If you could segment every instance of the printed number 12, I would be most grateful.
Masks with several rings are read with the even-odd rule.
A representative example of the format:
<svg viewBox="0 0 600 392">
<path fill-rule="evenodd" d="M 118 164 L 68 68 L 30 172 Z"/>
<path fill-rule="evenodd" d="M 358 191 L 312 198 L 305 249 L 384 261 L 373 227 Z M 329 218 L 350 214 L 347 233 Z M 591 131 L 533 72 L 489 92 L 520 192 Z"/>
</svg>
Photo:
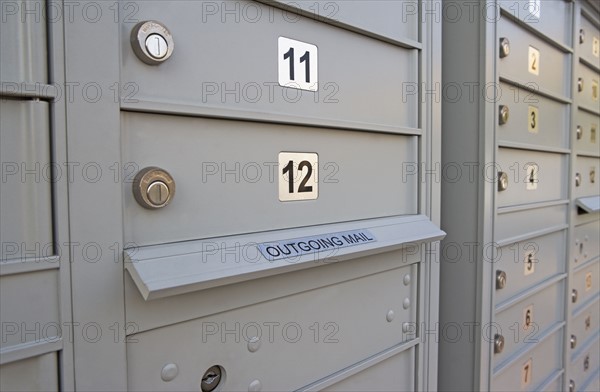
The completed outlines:
<svg viewBox="0 0 600 392">
<path fill-rule="evenodd" d="M 310 178 L 312 174 L 312 165 L 308 161 L 304 160 L 298 166 L 298 171 L 302 171 L 305 167 L 308 169 L 307 173 L 301 182 L 298 188 L 298 193 L 308 192 L 312 192 L 313 189 L 312 186 L 306 186 L 306 184 Z M 293 162 L 291 159 L 283 169 L 283 174 L 288 174 L 288 190 L 290 194 L 294 192 L 294 181 L 293 166 Z"/>
</svg>

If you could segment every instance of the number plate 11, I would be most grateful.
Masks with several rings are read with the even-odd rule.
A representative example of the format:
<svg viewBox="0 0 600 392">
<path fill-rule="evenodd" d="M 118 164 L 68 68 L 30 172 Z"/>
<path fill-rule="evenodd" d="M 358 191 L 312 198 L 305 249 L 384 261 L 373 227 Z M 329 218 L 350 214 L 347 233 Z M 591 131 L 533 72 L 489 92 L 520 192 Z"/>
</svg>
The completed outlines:
<svg viewBox="0 0 600 392">
<path fill-rule="evenodd" d="M 318 51 L 317 46 L 307 43 L 283 37 L 279 37 L 278 42 L 278 80 L 279 86 L 311 91 L 318 91 Z"/>
<path fill-rule="evenodd" d="M 278 169 L 279 173 L 278 177 L 279 201 L 287 201 L 312 200 L 318 198 L 318 154 L 313 153 L 280 152 L 278 159 Z"/>
</svg>

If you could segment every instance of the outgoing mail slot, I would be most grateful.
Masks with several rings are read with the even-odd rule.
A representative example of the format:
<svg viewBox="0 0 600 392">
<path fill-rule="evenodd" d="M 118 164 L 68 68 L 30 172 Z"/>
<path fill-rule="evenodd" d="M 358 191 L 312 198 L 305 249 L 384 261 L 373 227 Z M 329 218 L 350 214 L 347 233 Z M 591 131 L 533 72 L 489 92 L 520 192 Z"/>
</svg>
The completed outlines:
<svg viewBox="0 0 600 392">
<path fill-rule="evenodd" d="M 566 155 L 504 148 L 499 148 L 497 163 L 499 169 L 508 174 L 509 184 L 506 190 L 497 192 L 497 206 L 502 207 L 564 199 L 567 195 L 567 188 L 565 184 L 567 159 Z"/>
<path fill-rule="evenodd" d="M 45 18 L 52 11 L 56 12 L 58 8 L 56 4 L 52 10 L 46 1 L 38 0 L 17 0 L 8 2 L 2 2 L 2 23 L 0 23 L 0 44 L 3 60 L 11 60 L 2 62 L 0 69 L 0 82 L 13 82 L 44 83 L 48 82 L 47 55 L 47 26 Z"/>
<path fill-rule="evenodd" d="M 536 391 L 540 390 L 540 385 L 552 375 L 562 370 L 563 364 L 563 342 L 562 338 L 563 334 L 563 330 L 559 330 L 535 344 L 532 344 L 530 350 L 515 359 L 509 364 L 501 368 L 496 370 L 492 380 L 492 390 L 513 391 Z"/>
<path fill-rule="evenodd" d="M 564 284 L 560 281 L 530 296 L 515 299 L 516 303 L 509 306 L 497 307 L 496 321 L 505 339 L 504 348 L 501 353 L 494 354 L 494 364 L 499 367 L 504 362 L 510 359 L 515 352 L 534 346 L 547 331 L 563 320 Z"/>
<path fill-rule="evenodd" d="M 531 86 L 536 89 L 543 89 L 565 97 L 570 95 L 567 71 L 570 65 L 570 57 L 545 41 L 528 32 L 506 18 L 501 18 L 498 23 L 498 37 L 506 37 L 510 42 L 510 55 L 498 59 L 498 72 L 500 77 Z"/>
<path fill-rule="evenodd" d="M 588 18 L 583 12 L 581 18 L 581 22 L 579 34 L 577 38 L 578 46 L 578 52 L 581 58 L 585 59 L 588 63 L 599 67 L 600 57 L 600 31 Z"/>
<path fill-rule="evenodd" d="M 398 0 L 391 2 L 384 0 L 365 0 L 338 2 L 303 0 L 291 2 L 286 0 L 274 0 L 284 7 L 292 7 L 302 10 L 309 15 L 321 20 L 325 19 L 332 23 L 346 26 L 373 34 L 380 35 L 393 40 L 400 41 L 408 40 L 417 41 L 419 20 L 420 5 L 418 1 L 412 0 Z"/>
<path fill-rule="evenodd" d="M 576 265 L 581 265 L 587 261 L 596 258 L 600 253 L 600 246 L 598 240 L 600 237 L 600 221 L 596 220 L 575 227 L 572 250 L 571 260 Z"/>
<path fill-rule="evenodd" d="M 506 123 L 496 128 L 497 137 L 499 144 L 508 143 L 519 143 L 541 147 L 560 148 L 569 148 L 569 136 L 567 132 L 569 125 L 569 117 L 568 106 L 533 93 L 525 89 L 501 82 L 500 87 L 502 94 L 498 105 L 509 107 L 510 115 Z"/>
<path fill-rule="evenodd" d="M 597 372 L 600 366 L 600 340 L 597 339 L 596 341 L 591 343 L 581 349 L 571 362 L 571 376 L 577 385 L 583 386 L 587 384 L 592 376 L 593 377 L 597 378 L 598 374 Z"/>
<path fill-rule="evenodd" d="M 569 325 L 570 335 L 574 335 L 577 340 L 577 346 L 569 351 L 572 353 L 576 353 L 581 347 L 584 347 L 591 337 L 595 336 L 600 326 L 600 312 L 597 310 L 600 309 L 600 301 L 596 299 L 596 301 L 580 310 Z"/>
<path fill-rule="evenodd" d="M 53 168 L 50 159 L 49 103 L 34 101 L 3 100 L 0 106 L 0 116 L 2 120 L 0 135 L 0 145 L 2 161 L 2 184 L 0 188 L 0 209 L 1 213 L 0 230 L 2 241 L 2 261 L 27 257 L 38 258 L 53 255 L 51 182 Z"/>
<path fill-rule="evenodd" d="M 307 379 L 316 381 L 398 344 L 410 341 L 402 332 L 402 324 L 417 322 L 417 280 L 405 285 L 405 276 L 409 274 L 417 278 L 418 265 L 409 265 L 388 271 L 301 293 L 134 335 L 127 349 L 129 389 L 138 391 L 163 390 L 197 390 L 203 371 L 214 365 L 222 366 L 226 375 L 222 390 L 246 390 L 254 380 L 259 380 L 263 391 L 295 390 L 306 385 Z M 170 363 L 178 366 L 178 375 L 167 383 L 161 377 L 161 370 Z M 396 312 L 390 321 L 389 310 Z M 300 359 L 304 359 L 301 366 L 297 366 Z M 362 317 L 355 317 L 358 310 Z"/>
<path fill-rule="evenodd" d="M 401 47 L 256 2 L 239 1 L 230 5 L 242 10 L 251 7 L 263 10 L 256 20 L 248 20 L 240 16 L 207 13 L 206 6 L 227 7 L 228 2 L 168 1 L 139 2 L 138 20 L 158 20 L 170 30 L 174 40 L 173 56 L 160 65 L 147 65 L 139 59 L 131 48 L 130 37 L 132 25 L 124 23 L 122 37 L 122 79 L 136 88 L 134 97 L 123 96 L 122 105 L 130 109 L 199 114 L 212 116 L 286 122 L 399 132 L 408 128 L 413 130 L 418 127 L 418 69 L 418 50 Z M 306 57 L 305 49 L 278 46 L 281 37 L 300 42 L 302 47 L 310 45 L 313 55 Z M 279 75 L 283 75 L 295 84 L 306 83 L 318 91 L 312 91 L 280 86 Z M 390 14 L 395 20 L 403 15 Z M 317 68 L 310 73 L 310 63 Z M 399 19 L 395 26 L 403 26 Z"/>
<path fill-rule="evenodd" d="M 529 26 L 563 45 L 568 46 L 571 44 L 572 24 L 572 8 L 568 1 L 519 0 L 500 0 L 498 2 L 503 9 L 503 12 L 517 18 Z"/>
<path fill-rule="evenodd" d="M 577 290 L 577 300 L 574 304 L 574 309 L 577 309 L 585 305 L 590 300 L 594 298 L 600 290 L 600 263 L 598 260 L 576 271 L 573 278 L 573 290 Z"/>
<path fill-rule="evenodd" d="M 574 149 L 577 153 L 590 156 L 600 156 L 600 116 L 592 114 L 583 110 L 577 110 L 575 120 L 575 129 L 572 131 L 576 133 Z"/>
<path fill-rule="evenodd" d="M 577 91 L 575 96 L 581 107 L 585 107 L 589 111 L 600 115 L 600 74 L 596 71 L 593 70 L 583 63 L 579 63 L 576 67 L 575 75 L 574 76 L 578 84 Z"/>
<path fill-rule="evenodd" d="M 132 193 L 131 180 L 123 184 L 125 228 L 125 242 L 133 242 L 139 246 L 160 243 L 369 218 L 417 213 L 417 137 L 258 123 L 160 115 L 125 113 L 123 117 L 123 158 L 130 179 L 143 167 L 158 166 L 170 173 L 176 183 L 177 191 L 169 205 L 159 210 L 147 210 L 138 205 Z M 278 155 L 283 152 L 304 152 L 318 155 L 318 164 L 313 169 L 313 175 L 318 171 L 318 198 L 311 200 L 281 202 L 279 196 L 279 181 L 287 191 L 289 178 L 279 176 L 287 168 L 278 166 Z"/>
<path fill-rule="evenodd" d="M 536 237 L 503 247 L 499 251 L 500 258 L 496 264 L 496 269 L 506 272 L 507 282 L 504 288 L 495 291 L 495 304 L 501 304 L 517 294 L 540 283 L 553 276 L 563 273 L 565 268 L 564 264 L 566 236 L 564 230 L 540 237 Z"/>
</svg>

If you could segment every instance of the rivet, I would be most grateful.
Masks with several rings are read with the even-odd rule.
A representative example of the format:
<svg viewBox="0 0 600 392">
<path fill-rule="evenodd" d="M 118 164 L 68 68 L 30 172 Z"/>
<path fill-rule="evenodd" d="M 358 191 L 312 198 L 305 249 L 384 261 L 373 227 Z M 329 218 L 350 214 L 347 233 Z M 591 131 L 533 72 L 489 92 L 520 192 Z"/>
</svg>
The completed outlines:
<svg viewBox="0 0 600 392">
<path fill-rule="evenodd" d="M 404 309 L 408 309 L 410 306 L 410 300 L 409 298 L 405 298 L 403 302 L 403 307 Z"/>
<path fill-rule="evenodd" d="M 404 285 L 407 286 L 410 284 L 411 280 L 411 278 L 410 274 L 406 274 L 405 276 L 404 274 L 403 281 Z"/>
<path fill-rule="evenodd" d="M 410 323 L 406 322 L 405 321 L 402 325 L 402 329 L 403 333 L 413 332 L 412 331 L 412 329 Z"/>
<path fill-rule="evenodd" d="M 386 319 L 389 323 L 390 322 L 395 318 L 395 314 L 393 310 L 390 310 L 387 312 Z"/>
<path fill-rule="evenodd" d="M 177 365 L 173 363 L 169 363 L 164 366 L 161 371 L 161 379 L 166 382 L 169 382 L 173 380 L 178 374 L 178 369 Z"/>
<path fill-rule="evenodd" d="M 248 391 L 251 392 L 257 392 L 261 391 L 262 387 L 262 385 L 260 381 L 258 380 L 254 380 L 249 384 Z"/>
<path fill-rule="evenodd" d="M 247 347 L 250 352 L 255 352 L 260 348 L 261 342 L 259 338 L 255 336 L 250 339 L 247 344 Z"/>
</svg>

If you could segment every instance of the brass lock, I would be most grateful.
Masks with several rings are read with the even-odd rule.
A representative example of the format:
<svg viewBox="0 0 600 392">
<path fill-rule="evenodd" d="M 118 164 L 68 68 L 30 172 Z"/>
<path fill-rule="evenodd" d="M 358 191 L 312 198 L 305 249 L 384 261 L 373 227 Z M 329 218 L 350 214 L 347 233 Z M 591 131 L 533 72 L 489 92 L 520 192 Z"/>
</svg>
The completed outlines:
<svg viewBox="0 0 600 392">
<path fill-rule="evenodd" d="M 507 281 L 507 277 L 505 272 L 500 270 L 499 269 L 496 273 L 496 289 L 503 289 L 506 285 Z"/>
<path fill-rule="evenodd" d="M 498 175 L 498 191 L 505 191 L 508 187 L 508 182 L 509 184 L 508 177 L 508 176 L 506 172 L 499 172 Z"/>
<path fill-rule="evenodd" d="M 505 340 L 503 336 L 499 334 L 496 334 L 494 340 L 494 353 L 497 354 L 502 352 L 504 348 Z"/>
<path fill-rule="evenodd" d="M 133 193 L 136 201 L 143 207 L 149 209 L 158 209 L 167 206 L 173 198 L 175 193 L 175 181 L 167 171 L 157 167 L 146 167 L 138 172 L 135 177 L 133 183 Z"/>
<path fill-rule="evenodd" d="M 506 124 L 509 118 L 509 110 L 508 106 L 504 105 L 500 105 L 499 108 L 499 124 L 502 125 Z"/>
<path fill-rule="evenodd" d="M 508 38 L 503 37 L 501 38 L 500 39 L 500 58 L 502 58 L 507 57 L 510 53 L 510 43 L 508 39 Z"/>
</svg>

